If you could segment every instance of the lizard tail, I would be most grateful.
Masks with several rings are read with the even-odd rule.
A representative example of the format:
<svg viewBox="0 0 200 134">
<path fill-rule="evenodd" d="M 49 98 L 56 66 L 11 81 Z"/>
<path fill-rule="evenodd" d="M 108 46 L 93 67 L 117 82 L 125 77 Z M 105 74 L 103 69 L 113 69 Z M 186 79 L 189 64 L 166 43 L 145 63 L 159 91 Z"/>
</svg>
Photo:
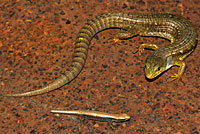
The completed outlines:
<svg viewBox="0 0 200 134">
<path fill-rule="evenodd" d="M 5 94 L 2 96 L 11 96 L 15 97 L 28 96 L 33 96 L 49 92 L 53 90 L 57 89 L 73 80 L 73 79 L 77 77 L 77 76 L 81 71 L 85 63 L 87 56 L 88 48 L 91 40 L 95 34 L 105 29 L 113 27 L 117 27 L 119 28 L 123 26 L 124 25 L 119 25 L 122 24 L 124 22 L 126 23 L 127 21 L 119 19 L 119 16 L 128 16 L 127 14 L 117 13 L 107 13 L 96 17 L 94 19 L 90 20 L 83 26 L 78 35 L 75 44 L 74 53 L 72 58 L 72 62 L 68 69 L 66 70 L 64 74 L 59 77 L 54 81 L 46 86 L 36 90 L 23 93 L 11 94 Z"/>
</svg>

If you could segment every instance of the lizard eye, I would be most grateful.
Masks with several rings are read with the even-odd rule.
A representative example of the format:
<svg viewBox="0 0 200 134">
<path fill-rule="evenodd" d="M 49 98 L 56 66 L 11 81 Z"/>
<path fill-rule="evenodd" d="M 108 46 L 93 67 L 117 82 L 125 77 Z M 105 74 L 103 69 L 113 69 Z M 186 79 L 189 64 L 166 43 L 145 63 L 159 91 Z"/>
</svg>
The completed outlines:
<svg viewBox="0 0 200 134">
<path fill-rule="evenodd" d="M 160 71 L 161 68 L 159 67 L 158 66 L 157 71 Z"/>
</svg>

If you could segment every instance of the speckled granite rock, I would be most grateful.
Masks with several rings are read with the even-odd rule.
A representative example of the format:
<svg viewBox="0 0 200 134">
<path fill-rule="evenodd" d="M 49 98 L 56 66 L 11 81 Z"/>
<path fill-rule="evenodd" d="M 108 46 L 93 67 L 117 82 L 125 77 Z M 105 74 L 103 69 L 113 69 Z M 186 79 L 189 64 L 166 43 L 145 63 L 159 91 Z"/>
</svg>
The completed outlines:
<svg viewBox="0 0 200 134">
<path fill-rule="evenodd" d="M 136 133 L 161 133 L 165 134 L 170 133 L 181 134 L 186 133 L 195 134 L 199 134 L 199 91 L 200 87 L 199 76 L 200 65 L 199 56 L 199 43 L 194 53 L 186 59 L 187 67 L 183 77 L 183 82 L 179 81 L 170 82 L 168 78 L 173 74 L 176 73 L 178 68 L 174 67 L 154 81 L 150 82 L 145 79 L 143 70 L 144 66 L 144 60 L 151 51 L 145 51 L 143 55 L 133 54 L 135 47 L 144 42 L 151 42 L 164 45 L 168 43 L 165 39 L 137 37 L 129 40 L 123 41 L 123 45 L 112 45 L 104 41 L 119 31 L 114 29 L 104 31 L 95 36 L 90 45 L 87 61 L 84 68 L 80 74 L 75 80 L 59 89 L 43 95 L 32 97 L 12 98 L 0 96 L 0 130 L 2 134 L 7 133 L 30 133 L 34 134 L 39 133 L 49 134 L 74 133 L 125 133 L 129 134 Z M 42 1 L 38 2 L 29 0 L 31 1 L 4 1 L 0 3 L 0 13 L 1 17 L 0 30 L 0 85 L 1 93 L 12 93 L 30 91 L 47 84 L 64 72 L 67 67 L 71 62 L 71 58 L 73 51 L 73 44 L 80 29 L 85 23 L 87 19 L 93 18 L 95 16 L 110 11 L 147 13 L 164 12 L 180 14 L 192 21 L 200 31 L 199 8 L 200 2 L 197 0 L 189 1 L 185 0 L 181 1 L 166 0 L 156 1 L 151 0 L 121 1 L 109 1 L 105 0 L 93 1 L 82 1 L 74 0 L 73 2 L 63 1 Z M 78 117 L 61 115 L 58 117 L 50 113 L 50 109 L 86 109 L 103 111 L 115 113 L 124 112 L 131 115 L 132 119 L 128 122 L 119 125 L 117 129 L 113 131 L 106 123 L 86 119 L 83 121 Z"/>
</svg>

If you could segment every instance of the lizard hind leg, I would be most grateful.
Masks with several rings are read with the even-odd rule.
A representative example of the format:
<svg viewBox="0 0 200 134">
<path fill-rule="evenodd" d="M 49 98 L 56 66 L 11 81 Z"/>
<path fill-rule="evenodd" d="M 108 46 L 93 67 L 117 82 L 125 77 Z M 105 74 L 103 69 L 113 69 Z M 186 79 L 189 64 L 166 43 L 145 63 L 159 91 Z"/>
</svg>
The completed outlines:
<svg viewBox="0 0 200 134">
<path fill-rule="evenodd" d="M 155 44 L 147 43 L 143 43 L 145 44 L 142 44 L 138 47 L 134 53 L 137 53 L 138 52 L 140 56 L 143 52 L 145 48 L 146 49 L 156 50 L 160 47 Z"/>
<path fill-rule="evenodd" d="M 138 34 L 134 33 L 136 32 L 132 32 L 124 31 L 125 32 L 120 32 L 115 35 L 112 37 L 106 40 L 108 41 L 105 42 L 110 43 L 117 44 L 121 45 L 121 42 L 122 40 L 130 38 Z"/>
</svg>

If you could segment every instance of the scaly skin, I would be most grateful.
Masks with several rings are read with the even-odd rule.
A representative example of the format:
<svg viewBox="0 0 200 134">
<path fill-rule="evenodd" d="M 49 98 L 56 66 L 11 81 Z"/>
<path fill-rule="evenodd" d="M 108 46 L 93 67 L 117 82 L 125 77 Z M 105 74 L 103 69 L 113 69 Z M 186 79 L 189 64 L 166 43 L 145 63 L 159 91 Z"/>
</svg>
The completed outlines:
<svg viewBox="0 0 200 134">
<path fill-rule="evenodd" d="M 118 43 L 123 39 L 129 38 L 136 35 L 147 36 L 156 36 L 165 38 L 170 40 L 171 44 L 160 48 L 156 45 L 147 43 L 140 46 L 138 50 L 140 55 L 145 48 L 149 48 L 155 50 L 147 58 L 145 64 L 145 74 L 147 78 L 152 79 L 156 77 L 171 67 L 175 65 L 180 66 L 177 74 L 173 75 L 174 79 L 180 79 L 183 73 L 185 68 L 185 64 L 183 60 L 194 50 L 197 43 L 197 32 L 193 24 L 188 21 L 182 17 L 178 15 L 168 14 L 154 14 L 120 13 L 107 13 L 96 17 L 88 21 L 83 27 L 80 31 L 77 37 L 75 44 L 74 52 L 71 64 L 64 74 L 59 77 L 54 81 L 48 85 L 42 88 L 32 91 L 24 93 L 14 94 L 6 94 L 3 96 L 13 96 L 17 97 L 24 96 L 32 96 L 42 94 L 57 89 L 73 80 L 81 71 L 85 63 L 87 56 L 88 49 L 90 42 L 95 34 L 105 29 L 112 28 L 119 28 L 124 30 L 127 32 L 122 32 L 117 34 L 111 41 Z"/>
</svg>

